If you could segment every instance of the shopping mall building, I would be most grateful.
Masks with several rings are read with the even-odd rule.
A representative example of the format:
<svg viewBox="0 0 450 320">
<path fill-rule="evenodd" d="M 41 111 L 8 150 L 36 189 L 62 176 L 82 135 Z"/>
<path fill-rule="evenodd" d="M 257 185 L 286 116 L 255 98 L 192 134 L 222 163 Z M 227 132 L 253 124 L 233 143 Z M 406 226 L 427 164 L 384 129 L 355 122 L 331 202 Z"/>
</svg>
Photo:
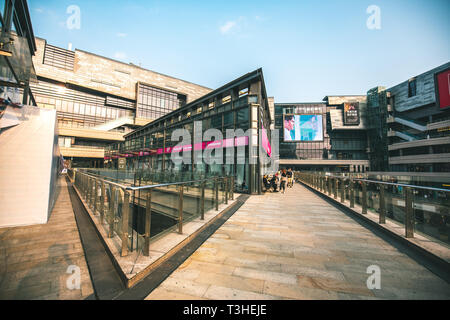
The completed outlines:
<svg viewBox="0 0 450 320">
<path fill-rule="evenodd" d="M 368 171 L 370 166 L 367 151 L 366 96 L 326 96 L 322 102 L 300 103 L 275 103 L 275 129 L 281 131 L 279 143 L 279 163 L 281 168 L 291 168 L 297 170 L 305 170 L 333 172 L 363 172 Z M 285 130 L 292 120 L 292 135 Z M 351 111 L 355 114 L 350 116 Z"/>
<path fill-rule="evenodd" d="M 210 92 L 209 88 L 142 68 L 133 64 L 124 63 L 78 49 L 73 51 L 53 46 L 45 40 L 35 37 L 36 49 L 33 61 L 37 79 L 30 83 L 30 92 L 35 103 L 42 108 L 57 110 L 60 152 L 73 166 L 84 167 L 103 167 L 105 147 L 111 143 L 124 140 L 124 135 Z"/>
<path fill-rule="evenodd" d="M 275 128 L 281 130 L 292 129 L 292 135 L 287 132 L 280 134 L 279 150 L 280 166 L 304 170 L 335 172 L 392 172 L 427 177 L 438 177 L 450 172 L 450 63 L 446 63 L 433 69 L 411 78 L 399 84 L 387 89 L 381 86 L 368 90 L 367 94 L 356 96 L 326 96 L 322 102 L 310 103 L 275 103 Z M 314 119 L 315 127 L 312 131 L 309 119 Z"/>
<path fill-rule="evenodd" d="M 270 126 L 273 120 L 271 101 L 267 96 L 262 69 L 258 69 L 232 81 L 194 101 L 185 105 L 134 131 L 125 135 L 125 141 L 113 144 L 108 147 L 105 158 L 110 168 L 126 170 L 144 169 L 151 171 L 164 171 L 176 174 L 191 173 L 193 178 L 231 175 L 235 177 L 235 187 L 239 192 L 260 193 L 262 175 L 273 171 L 276 165 L 276 142 L 272 151 L 272 137 L 270 133 Z M 184 130 L 187 138 L 184 142 L 174 137 L 177 130 Z M 178 153 L 187 160 L 175 163 L 173 153 Z M 206 161 L 205 156 L 212 154 L 211 161 Z"/>
</svg>

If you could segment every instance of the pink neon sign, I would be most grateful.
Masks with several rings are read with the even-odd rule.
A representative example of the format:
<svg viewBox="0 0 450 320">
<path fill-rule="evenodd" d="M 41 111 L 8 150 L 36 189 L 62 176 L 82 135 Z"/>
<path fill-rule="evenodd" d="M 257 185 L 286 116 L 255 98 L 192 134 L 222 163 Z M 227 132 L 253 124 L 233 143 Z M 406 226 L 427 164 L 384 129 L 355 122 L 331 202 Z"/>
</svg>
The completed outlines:
<svg viewBox="0 0 450 320">
<path fill-rule="evenodd" d="M 233 138 L 229 139 L 219 140 L 197 143 L 194 145 L 194 150 L 203 150 L 208 149 L 225 148 L 243 146 L 247 146 L 249 142 L 248 136 L 244 136 L 242 137 L 235 137 L 233 142 Z M 184 145 L 182 146 L 168 147 L 164 149 L 160 148 L 157 150 L 157 154 L 163 154 L 163 153 L 167 154 L 175 152 L 188 151 L 192 151 L 192 145 Z"/>
</svg>

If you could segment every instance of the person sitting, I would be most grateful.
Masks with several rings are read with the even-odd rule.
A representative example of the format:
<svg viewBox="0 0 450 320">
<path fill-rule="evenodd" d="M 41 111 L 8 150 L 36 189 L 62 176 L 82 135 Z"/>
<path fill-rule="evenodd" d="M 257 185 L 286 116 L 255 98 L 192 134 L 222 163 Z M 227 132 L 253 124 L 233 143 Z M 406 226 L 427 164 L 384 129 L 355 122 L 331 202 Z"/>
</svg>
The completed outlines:
<svg viewBox="0 0 450 320">
<path fill-rule="evenodd" d="M 271 186 L 273 190 L 273 192 L 278 192 L 277 187 L 277 179 L 278 181 L 277 175 L 274 175 L 272 179 L 270 181 Z"/>
<path fill-rule="evenodd" d="M 268 177 L 269 176 L 265 175 L 263 177 L 263 183 L 265 190 L 265 191 L 269 191 L 271 186 L 270 181 L 269 183 Z"/>
</svg>

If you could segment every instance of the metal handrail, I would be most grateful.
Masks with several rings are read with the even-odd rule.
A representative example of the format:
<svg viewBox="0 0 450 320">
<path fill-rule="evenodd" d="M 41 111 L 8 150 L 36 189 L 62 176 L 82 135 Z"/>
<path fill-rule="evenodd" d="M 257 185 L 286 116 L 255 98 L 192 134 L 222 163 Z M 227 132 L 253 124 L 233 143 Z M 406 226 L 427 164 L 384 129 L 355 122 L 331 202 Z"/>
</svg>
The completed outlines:
<svg viewBox="0 0 450 320">
<path fill-rule="evenodd" d="M 315 173 L 307 173 L 301 172 L 295 177 L 303 183 L 337 200 L 339 190 L 341 194 L 340 202 L 344 204 L 348 198 L 350 204 L 350 208 L 355 208 L 356 197 L 361 207 L 357 209 L 363 215 L 367 214 L 369 208 L 379 211 L 379 224 L 385 224 L 388 211 L 386 205 L 386 200 L 389 196 L 385 194 L 385 186 L 404 187 L 403 195 L 404 199 L 403 210 L 404 215 L 403 220 L 397 220 L 404 224 L 406 238 L 414 238 L 416 220 L 415 215 L 416 205 L 422 204 L 420 200 L 415 198 L 415 189 L 432 191 L 437 192 L 443 192 L 440 194 L 448 197 L 450 190 L 448 189 L 413 185 L 356 178 L 328 175 L 322 175 Z M 439 203 L 433 202 L 434 206 L 439 206 L 439 211 L 431 211 L 435 214 L 440 215 L 443 220 L 444 215 L 448 217 L 448 207 L 450 204 L 447 200 L 437 199 Z M 368 186 L 371 184 L 378 185 L 378 189 L 379 193 L 378 208 L 374 207 L 374 203 L 369 203 L 373 198 L 369 193 Z M 434 238 L 439 240 L 435 235 L 428 232 L 422 231 Z M 355 188 L 355 182 L 362 186 L 359 188 Z M 395 212 L 394 210 L 389 212 L 392 216 Z M 346 190 L 348 190 L 348 197 L 346 197 Z M 355 196 L 355 191 L 359 195 Z M 447 195 L 442 193 L 447 191 Z M 446 221 L 442 220 L 443 224 Z"/>
<path fill-rule="evenodd" d="M 181 182 L 167 183 L 152 185 L 143 186 L 135 187 L 127 187 L 126 190 L 134 190 L 132 191 L 147 189 L 159 187 L 162 187 L 174 185 L 182 185 L 192 183 L 202 182 L 207 181 L 213 179 L 217 179 L 226 178 L 226 176 L 222 176 L 224 177 L 216 177 L 208 179 L 199 180 L 187 181 Z"/>
<path fill-rule="evenodd" d="M 81 171 L 76 171 L 83 174 L 88 175 L 92 177 L 98 177 L 96 178 L 100 179 L 105 182 L 112 183 L 114 182 L 109 180 L 104 179 L 100 178 L 105 176 L 103 176 L 95 173 L 89 173 Z M 111 177 L 108 177 L 108 179 L 114 180 L 116 181 L 120 181 L 122 180 Z M 85 170 L 84 168 L 83 170 Z"/>
<path fill-rule="evenodd" d="M 227 176 L 214 177 L 207 179 L 197 180 L 178 182 L 149 185 L 136 187 L 123 185 L 104 179 L 100 178 L 99 175 L 79 171 L 79 173 L 98 179 L 98 180 L 103 182 L 112 184 L 121 188 L 125 190 L 129 190 L 134 191 L 147 189 L 175 185 L 182 185 L 192 183 L 204 182 L 213 179 L 220 179 L 227 178 Z"/>
<path fill-rule="evenodd" d="M 82 172 L 81 171 L 77 171 L 77 174 L 81 174 L 92 177 L 93 178 L 98 179 L 98 180 L 103 182 L 108 183 L 121 188 L 125 190 L 126 190 L 127 186 L 117 183 L 113 182 L 109 180 L 103 179 L 94 174 Z"/>
<path fill-rule="evenodd" d="M 414 185 L 386 182 L 382 181 L 370 180 L 366 179 L 354 178 L 339 176 L 332 176 L 328 175 L 330 176 L 324 176 L 322 177 L 335 178 L 346 180 L 360 181 L 378 184 L 389 185 L 414 188 L 426 190 L 444 192 L 450 192 L 450 189 L 445 189 L 433 187 L 420 186 Z"/>
<path fill-rule="evenodd" d="M 201 220 L 205 220 L 205 193 L 206 181 L 210 180 L 214 182 L 212 189 L 213 195 L 212 199 L 215 204 L 216 211 L 219 211 L 219 192 L 220 184 L 222 187 L 222 198 L 227 205 L 228 203 L 228 198 L 234 199 L 234 191 L 229 189 L 233 185 L 234 177 L 230 176 L 213 177 L 208 179 L 194 180 L 177 182 L 161 183 L 143 186 L 126 185 L 110 181 L 100 177 L 96 174 L 70 169 L 69 168 L 68 174 L 79 192 L 80 197 L 84 198 L 87 206 L 91 207 L 93 214 L 100 213 L 101 224 L 106 213 L 109 225 L 108 237 L 112 238 L 115 233 L 121 237 L 121 256 L 128 256 L 128 240 L 134 236 L 128 234 L 130 214 L 134 214 L 136 209 L 135 205 L 146 199 L 145 214 L 145 232 L 144 236 L 145 242 L 143 250 L 145 257 L 149 255 L 151 217 L 152 207 L 151 196 L 152 198 L 152 190 L 160 187 L 171 186 L 177 186 L 178 192 L 178 203 L 177 208 L 172 208 L 178 210 L 178 232 L 182 235 L 183 223 L 190 220 L 183 217 L 184 195 L 184 185 L 199 183 L 199 201 L 197 211 Z M 142 199 L 140 190 L 148 189 L 146 196 Z M 115 214 L 120 215 L 121 220 L 120 225 L 116 226 L 119 221 Z M 108 184 L 110 187 L 109 196 L 105 188 Z M 108 204 L 108 208 L 105 212 L 105 199 Z M 119 205 L 122 204 L 121 214 L 119 214 Z M 116 193 L 119 189 L 123 196 Z M 130 249 L 133 250 L 133 242 Z M 130 209 L 130 204 L 134 205 Z M 134 196 L 138 193 L 137 198 Z"/>
<path fill-rule="evenodd" d="M 361 181 L 379 184 L 390 185 L 406 187 L 420 189 L 433 191 L 446 192 L 450 192 L 450 190 L 448 189 L 437 188 L 433 187 L 429 187 L 413 185 L 406 184 L 394 183 L 379 181 L 363 179 L 352 179 L 355 181 Z"/>
</svg>

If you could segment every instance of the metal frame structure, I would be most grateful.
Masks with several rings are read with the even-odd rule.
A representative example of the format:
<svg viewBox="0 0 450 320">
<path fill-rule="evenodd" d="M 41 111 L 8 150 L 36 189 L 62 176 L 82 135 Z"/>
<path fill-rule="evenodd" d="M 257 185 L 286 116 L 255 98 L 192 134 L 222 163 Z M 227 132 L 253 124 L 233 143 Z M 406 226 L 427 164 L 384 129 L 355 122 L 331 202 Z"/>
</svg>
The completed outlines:
<svg viewBox="0 0 450 320">
<path fill-rule="evenodd" d="M 26 0 L 4 0 L 4 10 L 2 14 L 0 11 L 1 32 L 0 41 L 3 41 L 3 39 L 8 38 L 10 34 L 15 34 L 20 37 L 26 38 L 29 49 L 31 55 L 34 55 L 37 49 L 27 2 Z M 0 59 L 5 59 L 6 62 L 16 82 L 3 81 L 5 80 L 0 81 L 0 86 L 13 87 L 17 87 L 23 90 L 22 104 L 30 104 L 37 106 L 36 102 L 29 86 L 29 79 L 26 81 L 20 80 L 11 62 L 14 57 L 1 56 Z"/>
</svg>

